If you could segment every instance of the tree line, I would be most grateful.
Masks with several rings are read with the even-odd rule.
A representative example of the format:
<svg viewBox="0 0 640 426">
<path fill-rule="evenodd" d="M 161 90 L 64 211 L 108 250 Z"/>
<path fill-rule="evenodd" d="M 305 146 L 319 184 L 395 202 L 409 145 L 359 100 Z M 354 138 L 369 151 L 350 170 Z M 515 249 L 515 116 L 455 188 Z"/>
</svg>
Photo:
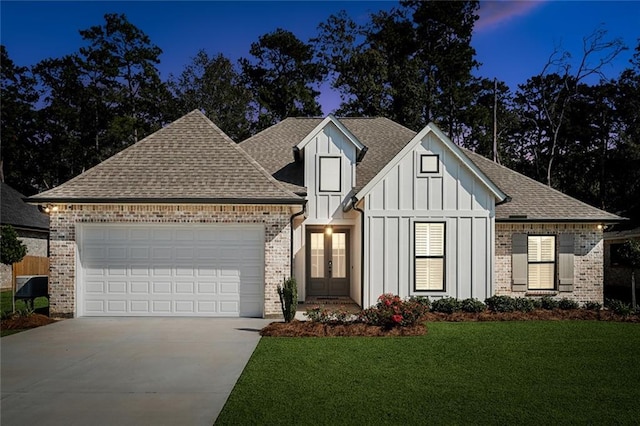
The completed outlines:
<svg viewBox="0 0 640 426">
<path fill-rule="evenodd" d="M 367 22 L 359 25 L 345 12 L 336 13 L 318 25 L 316 37 L 303 42 L 290 31 L 280 28 L 259 37 L 250 47 L 248 55 L 235 63 L 223 55 L 200 50 L 179 74 L 162 79 L 158 69 L 162 50 L 122 14 L 106 14 L 102 23 L 79 31 L 83 44 L 75 53 L 57 58 L 49 58 L 29 67 L 13 63 L 5 46 L 1 46 L 1 126 L 3 170 L 6 182 L 27 195 L 61 184 L 193 109 L 200 109 L 234 140 L 239 142 L 289 116 L 321 116 L 320 85 L 328 81 L 341 97 L 336 116 L 385 116 L 416 131 L 433 121 L 459 144 L 592 205 L 640 221 L 640 39 L 627 68 L 613 79 L 606 76 L 604 70 L 627 46 L 600 27 L 584 37 L 583 51 L 576 53 L 555 49 L 537 73 L 513 91 L 501 80 L 473 76 L 479 65 L 471 39 L 479 8 L 478 1 L 449 2 L 408 0 L 390 10 L 371 14 Z"/>
</svg>

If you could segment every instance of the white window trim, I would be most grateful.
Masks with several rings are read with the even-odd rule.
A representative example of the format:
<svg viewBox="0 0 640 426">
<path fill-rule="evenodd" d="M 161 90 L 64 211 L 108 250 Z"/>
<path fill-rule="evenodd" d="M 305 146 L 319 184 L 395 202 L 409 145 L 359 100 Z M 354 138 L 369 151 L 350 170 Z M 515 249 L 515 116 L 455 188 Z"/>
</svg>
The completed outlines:
<svg viewBox="0 0 640 426">
<path fill-rule="evenodd" d="M 422 178 L 427 177 L 442 177 L 442 168 L 441 155 L 436 153 L 421 151 L 423 152 L 415 152 L 415 163 L 416 177 Z M 437 161 L 437 171 L 433 172 L 432 171 L 422 172 L 422 157 L 426 157 L 436 157 Z"/>
<path fill-rule="evenodd" d="M 558 239 L 556 235 L 552 234 L 531 234 L 527 236 L 527 291 L 556 291 L 558 286 L 558 281 L 557 277 L 558 271 Z M 542 237 L 553 237 L 553 253 L 552 260 L 540 261 L 529 261 L 529 243 L 531 238 L 539 238 Z M 552 286 L 543 288 L 535 287 L 531 287 L 531 282 L 529 278 L 529 269 L 531 264 L 549 264 L 553 265 L 553 270 L 552 274 L 553 280 Z"/>
<path fill-rule="evenodd" d="M 447 264 L 446 260 L 447 240 L 447 221 L 426 219 L 415 219 L 410 222 L 411 230 L 411 236 L 410 240 L 412 257 L 411 268 L 411 272 L 412 282 L 410 292 L 412 294 L 446 295 L 446 275 Z M 415 233 L 416 229 L 416 224 L 443 224 L 443 252 L 442 257 L 438 256 L 432 258 L 442 258 L 443 266 L 442 283 L 442 287 L 438 289 L 418 289 L 416 285 L 416 259 L 418 259 L 416 252 L 416 237 Z"/>
</svg>

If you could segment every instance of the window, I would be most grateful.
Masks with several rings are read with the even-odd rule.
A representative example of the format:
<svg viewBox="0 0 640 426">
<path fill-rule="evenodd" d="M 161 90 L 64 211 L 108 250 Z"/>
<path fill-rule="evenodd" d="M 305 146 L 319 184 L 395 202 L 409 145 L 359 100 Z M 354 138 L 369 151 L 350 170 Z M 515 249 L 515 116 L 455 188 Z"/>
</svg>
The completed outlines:
<svg viewBox="0 0 640 426">
<path fill-rule="evenodd" d="M 570 233 L 563 233 L 556 235 L 531 235 L 515 233 L 512 236 L 512 291 L 518 292 L 551 290 L 562 292 L 572 292 L 575 279 L 574 274 L 574 260 L 575 246 L 574 235 Z"/>
<path fill-rule="evenodd" d="M 430 155 L 420 154 L 419 169 L 420 174 L 435 173 L 439 173 L 439 155 Z"/>
<path fill-rule="evenodd" d="M 341 157 L 319 157 L 319 192 L 341 192 Z"/>
<path fill-rule="evenodd" d="M 555 247 L 556 245 L 555 236 L 551 235 L 539 236 L 533 236 L 529 235 L 527 240 L 528 284 L 528 289 L 535 290 L 555 290 L 556 252 Z"/>
<path fill-rule="evenodd" d="M 415 277 L 414 287 L 416 291 L 444 291 L 445 287 L 444 280 L 444 250 L 445 223 L 432 223 L 416 222 L 414 225 L 414 279 Z"/>
</svg>

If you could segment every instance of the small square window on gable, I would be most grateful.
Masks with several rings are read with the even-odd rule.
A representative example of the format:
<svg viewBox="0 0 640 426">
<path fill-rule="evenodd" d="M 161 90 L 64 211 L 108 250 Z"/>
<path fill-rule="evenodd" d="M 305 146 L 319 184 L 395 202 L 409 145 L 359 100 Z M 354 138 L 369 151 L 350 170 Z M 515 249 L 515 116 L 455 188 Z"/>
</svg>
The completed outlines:
<svg viewBox="0 0 640 426">
<path fill-rule="evenodd" d="M 440 162 L 438 154 L 426 154 L 420 153 L 416 155 L 417 176 L 424 177 L 436 175 L 440 175 Z"/>
<path fill-rule="evenodd" d="M 342 174 L 341 171 L 341 157 L 335 157 L 323 156 L 318 158 L 319 192 L 341 192 L 341 187 Z"/>
</svg>

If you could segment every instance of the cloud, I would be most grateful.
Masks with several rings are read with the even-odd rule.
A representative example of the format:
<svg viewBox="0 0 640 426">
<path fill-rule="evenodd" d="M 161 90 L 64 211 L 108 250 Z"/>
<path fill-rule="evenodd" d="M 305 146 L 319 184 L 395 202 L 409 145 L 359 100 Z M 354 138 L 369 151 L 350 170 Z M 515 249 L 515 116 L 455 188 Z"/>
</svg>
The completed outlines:
<svg viewBox="0 0 640 426">
<path fill-rule="evenodd" d="M 530 13 L 537 8 L 545 4 L 545 0 L 527 1 L 514 0 L 498 1 L 494 0 L 492 1 L 481 1 L 479 11 L 479 18 L 475 25 L 475 30 L 480 32 L 491 30 Z"/>
</svg>

